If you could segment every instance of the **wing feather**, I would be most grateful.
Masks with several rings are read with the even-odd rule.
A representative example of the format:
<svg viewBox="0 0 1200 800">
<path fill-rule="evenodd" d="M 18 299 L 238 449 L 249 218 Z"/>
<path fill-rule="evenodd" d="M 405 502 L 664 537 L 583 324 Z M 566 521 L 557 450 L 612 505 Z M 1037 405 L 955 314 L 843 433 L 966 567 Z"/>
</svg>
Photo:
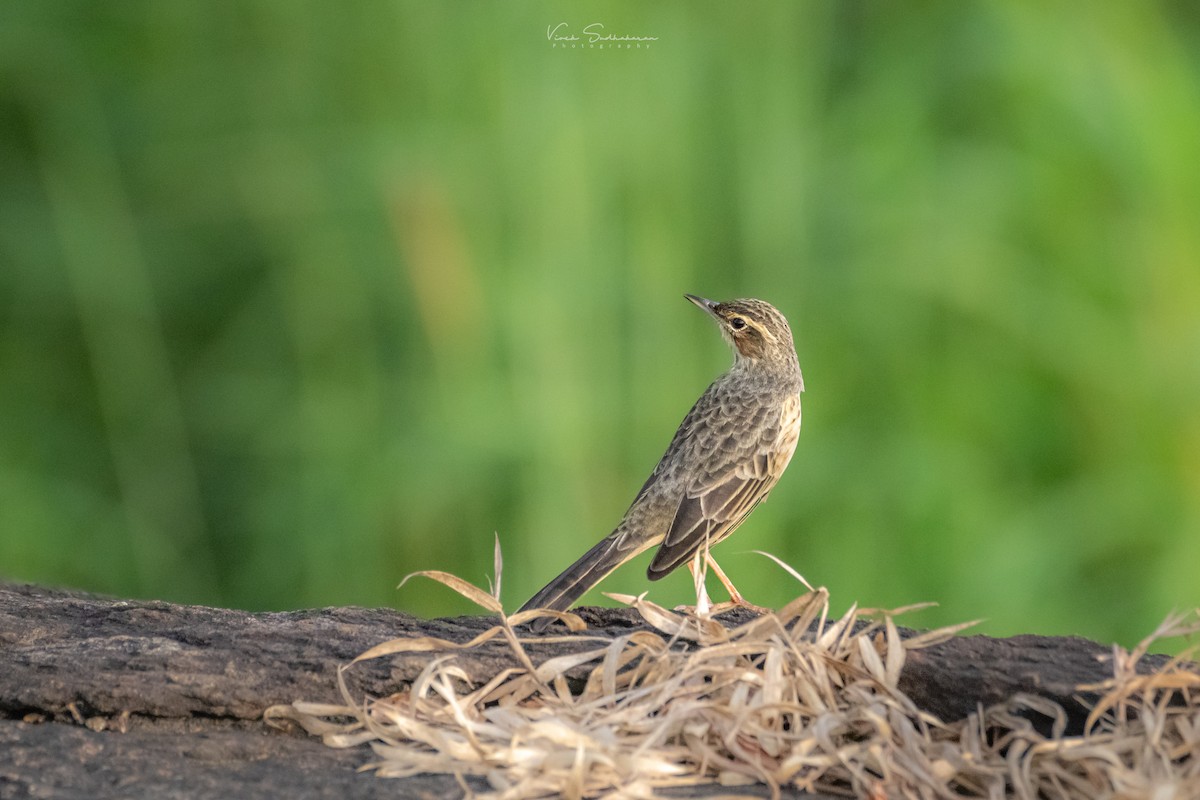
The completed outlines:
<svg viewBox="0 0 1200 800">
<path fill-rule="evenodd" d="M 684 492 L 667 533 L 647 571 L 651 579 L 660 578 L 691 558 L 707 542 L 710 547 L 731 534 L 773 488 L 794 452 L 799 424 L 799 397 L 786 401 L 779 416 L 763 430 L 761 437 L 754 437 L 742 447 L 730 446 L 737 442 L 726 437 L 722 443 L 727 456 L 718 467 L 696 477 Z"/>
</svg>

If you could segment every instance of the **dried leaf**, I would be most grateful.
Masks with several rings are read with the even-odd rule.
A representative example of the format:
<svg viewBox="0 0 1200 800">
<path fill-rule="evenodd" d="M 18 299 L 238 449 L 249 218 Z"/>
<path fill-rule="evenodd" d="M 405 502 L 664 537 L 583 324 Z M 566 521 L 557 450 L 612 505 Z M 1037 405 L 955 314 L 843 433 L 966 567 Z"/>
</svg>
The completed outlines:
<svg viewBox="0 0 1200 800">
<path fill-rule="evenodd" d="M 337 673 L 343 705 L 299 702 L 267 709 L 267 722 L 294 721 L 332 747 L 369 745 L 376 755 L 370 767 L 383 777 L 435 772 L 486 777 L 492 793 L 463 792 L 496 800 L 558 796 L 651 798 L 659 788 L 718 783 L 730 787 L 763 782 L 769 789 L 868 797 L 1048 797 L 1082 800 L 1098 797 L 1200 797 L 1200 671 L 1180 657 L 1153 674 L 1138 673 L 1138 662 L 1157 639 L 1200 631 L 1199 615 L 1170 618 L 1132 652 L 1113 648 L 1110 679 L 1079 690 L 1099 694 L 1083 736 L 1065 737 L 1066 713 L 1041 697 L 1017 697 L 949 726 L 920 711 L 898 688 L 908 651 L 944 641 L 972 624 L 947 627 L 903 640 L 893 617 L 924 606 L 876 612 L 859 611 L 856 605 L 830 623 L 828 593 L 821 588 L 731 630 L 697 614 L 669 611 L 640 596 L 610 595 L 632 606 L 655 628 L 613 638 L 587 635 L 581 618 L 566 612 L 523 612 L 505 619 L 498 604 L 501 562 L 497 541 L 495 581 L 489 594 L 443 572 L 414 573 L 442 582 L 490 611 L 501 613 L 501 623 L 462 645 L 432 637 L 392 640 L 373 647 Z M 352 697 L 345 675 L 358 661 L 417 653 L 433 653 L 413 682 L 385 699 Z M 513 627 L 549 614 L 565 622 L 572 635 L 536 641 L 567 640 L 588 646 L 536 665 Z M 499 637 L 509 645 L 515 665 L 473 687 L 457 653 Z M 1030 709 L 1054 721 L 1049 737 L 1039 733 L 1024 715 Z M 567 680 L 567 671 L 586 672 L 582 692 Z"/>
<path fill-rule="evenodd" d="M 425 577 L 440 583 L 452 589 L 481 607 L 496 613 L 502 613 L 502 607 L 498 599 L 471 584 L 463 579 L 452 574 L 436 570 L 427 570 L 411 573 L 406 576 L 396 588 L 401 588 L 411 579 L 415 577 Z"/>
</svg>

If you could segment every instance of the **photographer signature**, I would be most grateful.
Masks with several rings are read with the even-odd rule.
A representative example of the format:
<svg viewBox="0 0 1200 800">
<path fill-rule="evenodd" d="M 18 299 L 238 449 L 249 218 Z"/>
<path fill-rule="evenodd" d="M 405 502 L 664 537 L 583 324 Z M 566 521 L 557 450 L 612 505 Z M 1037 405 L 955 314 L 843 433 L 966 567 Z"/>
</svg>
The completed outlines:
<svg viewBox="0 0 1200 800">
<path fill-rule="evenodd" d="M 587 38 L 588 43 L 594 44 L 600 42 L 641 42 L 658 41 L 659 37 L 651 36 L 641 36 L 619 35 L 604 32 L 604 25 L 600 23 L 591 23 L 582 29 L 581 33 Z M 572 42 L 582 41 L 580 37 L 571 32 L 566 21 L 555 25 L 547 26 L 547 40 L 555 42 L 567 41 Z"/>
</svg>

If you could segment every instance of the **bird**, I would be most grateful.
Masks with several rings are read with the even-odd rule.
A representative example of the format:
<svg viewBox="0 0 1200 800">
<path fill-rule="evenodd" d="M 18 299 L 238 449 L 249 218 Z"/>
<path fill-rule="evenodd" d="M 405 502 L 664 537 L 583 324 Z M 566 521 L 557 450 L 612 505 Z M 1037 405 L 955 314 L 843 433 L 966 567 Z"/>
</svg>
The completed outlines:
<svg viewBox="0 0 1200 800">
<path fill-rule="evenodd" d="M 795 453 L 801 422 L 800 398 L 804 384 L 790 327 L 785 317 L 771 304 L 754 298 L 717 302 L 688 293 L 684 297 L 709 315 L 733 351 L 734 364 L 708 387 L 684 418 L 663 455 L 615 529 L 526 602 L 519 611 L 538 609 L 564 611 L 616 568 L 650 548 L 658 547 L 647 569 L 648 580 L 658 580 L 686 562 L 697 584 L 697 607 L 707 606 L 700 561 L 712 567 L 736 605 L 749 605 L 709 554 L 710 548 L 734 532 L 777 483 Z M 543 628 L 553 620 L 543 618 L 538 627 Z"/>
</svg>

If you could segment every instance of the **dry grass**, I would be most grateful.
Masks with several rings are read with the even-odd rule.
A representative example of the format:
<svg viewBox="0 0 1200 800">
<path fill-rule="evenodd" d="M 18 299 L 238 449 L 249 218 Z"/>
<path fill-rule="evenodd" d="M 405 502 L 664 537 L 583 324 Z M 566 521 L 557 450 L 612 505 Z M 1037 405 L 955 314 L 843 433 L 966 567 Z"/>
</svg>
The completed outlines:
<svg viewBox="0 0 1200 800">
<path fill-rule="evenodd" d="M 541 612 L 505 617 L 495 596 L 442 573 L 422 573 L 456 588 L 499 616 L 500 623 L 465 646 L 428 638 L 395 640 L 369 650 L 338 674 L 345 705 L 333 706 L 300 702 L 267 710 L 268 719 L 290 718 L 335 748 L 371 744 L 377 759 L 369 766 L 382 776 L 405 776 L 427 771 L 484 777 L 494 798 L 650 796 L 660 787 L 719 782 L 730 787 L 754 783 L 864 797 L 965 798 L 1200 798 L 1200 676 L 1178 659 L 1153 675 L 1138 675 L 1135 666 L 1153 639 L 1197 630 L 1172 619 L 1134 651 L 1116 650 L 1112 679 L 1092 689 L 1102 694 L 1083 736 L 1061 736 L 1062 710 L 1042 698 L 1023 697 L 949 725 L 921 711 L 897 687 L 907 653 L 954 635 L 949 628 L 902 640 L 889 612 L 852 611 L 830 620 L 827 592 L 810 591 L 780 610 L 729 630 L 711 620 L 665 610 L 640 598 L 626 598 L 658 632 L 640 631 L 534 666 L 515 627 Z M 352 698 L 343 676 L 354 663 L 398 653 L 440 651 L 413 683 L 388 698 Z M 472 689 L 452 653 L 500 636 L 507 640 L 517 666 Z M 1017 713 L 1023 704 L 1060 720 L 1056 734 L 1044 737 Z M 563 673 L 591 664 L 583 692 L 573 694 Z M 567 613 L 573 641 L 587 642 L 581 619 Z"/>
</svg>

